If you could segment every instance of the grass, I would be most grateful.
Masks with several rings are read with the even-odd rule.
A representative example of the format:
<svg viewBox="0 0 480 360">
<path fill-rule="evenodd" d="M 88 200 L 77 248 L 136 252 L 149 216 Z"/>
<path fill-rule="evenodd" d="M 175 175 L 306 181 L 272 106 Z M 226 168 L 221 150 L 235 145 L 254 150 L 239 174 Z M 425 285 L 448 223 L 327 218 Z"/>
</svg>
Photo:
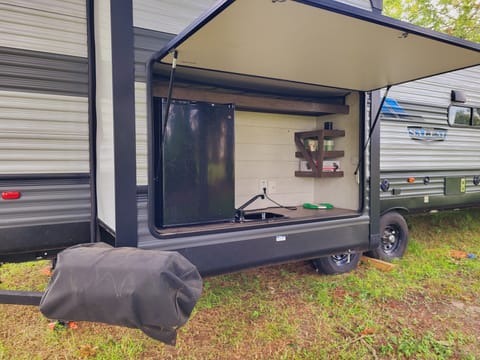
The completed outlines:
<svg viewBox="0 0 480 360">
<path fill-rule="evenodd" d="M 397 262 L 394 271 L 384 273 L 367 264 L 362 264 L 354 272 L 339 276 L 319 276 L 305 262 L 293 263 L 256 269 L 205 279 L 204 292 L 189 322 L 180 330 L 176 347 L 163 345 L 145 336 L 139 331 L 100 324 L 80 323 L 78 329 L 49 330 L 46 319 L 33 307 L 0 305 L 0 359 L 480 359 L 480 259 L 456 259 L 451 256 L 450 250 L 460 250 L 480 256 L 480 210 L 474 210 L 446 212 L 409 218 L 410 242 L 406 256 Z M 1 288 L 42 290 L 48 278 L 41 271 L 47 263 L 29 263 L 3 266 L 0 270 Z"/>
</svg>

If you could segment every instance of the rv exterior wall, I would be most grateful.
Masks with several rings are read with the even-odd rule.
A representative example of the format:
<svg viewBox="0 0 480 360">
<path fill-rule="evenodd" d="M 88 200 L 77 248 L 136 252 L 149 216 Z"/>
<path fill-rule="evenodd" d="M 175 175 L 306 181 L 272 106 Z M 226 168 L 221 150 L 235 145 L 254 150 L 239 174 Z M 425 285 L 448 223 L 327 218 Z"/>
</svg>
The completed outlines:
<svg viewBox="0 0 480 360">
<path fill-rule="evenodd" d="M 0 174 L 88 173 L 88 94 L 87 37 L 85 0 L 66 2 L 59 0 L 53 0 L 46 2 L 33 2 L 25 0 L 15 0 L 1 6 L 0 13 L 2 20 L 0 27 L 0 135 Z"/>
<path fill-rule="evenodd" d="M 0 257 L 4 259 L 13 253 L 43 250 L 45 252 L 81 241 L 89 241 L 90 200 L 89 165 L 88 62 L 86 0 L 63 1 L 59 0 L 39 1 L 13 0 L 1 5 L 0 44 L 0 191 L 19 191 L 21 195 L 18 200 L 0 200 Z"/>
<path fill-rule="evenodd" d="M 11 91 L 0 91 L 0 175 L 15 174 L 34 174 L 89 173 L 88 111 L 88 99 L 84 97 L 39 93 Z"/>
<path fill-rule="evenodd" d="M 35 51 L 68 55 L 87 58 L 86 19 L 85 0 L 75 0 L 67 2 L 60 0 L 38 1 L 14 0 L 3 3 L 0 12 L 2 20 L 0 27 L 0 47 L 25 49 Z"/>
<path fill-rule="evenodd" d="M 400 116 L 382 116 L 381 125 L 381 178 L 389 181 L 391 189 L 380 193 L 382 211 L 397 207 L 407 208 L 411 211 L 422 211 L 441 208 L 471 206 L 480 202 L 480 187 L 474 184 L 474 176 L 480 176 L 480 162 L 478 156 L 480 149 L 480 128 L 469 126 L 451 126 L 448 122 L 448 109 L 450 105 L 480 107 L 480 66 L 478 66 L 392 87 L 388 97 L 397 101 L 404 113 Z M 465 179 L 465 192 L 458 194 L 448 194 L 446 178 Z M 414 129 L 435 129 L 443 134 L 441 138 L 434 140 L 413 136 Z M 456 103 L 451 101 L 451 90 L 462 90 L 466 97 L 466 103 Z M 417 179 L 414 183 L 406 183 L 409 177 Z M 424 183 L 424 178 L 428 178 L 428 183 Z"/>
<path fill-rule="evenodd" d="M 190 0 L 170 1 L 142 0 L 133 0 L 134 22 L 134 26 L 136 27 L 174 34 L 178 34 L 206 10 L 216 2 L 215 0 L 198 0 L 194 1 Z"/>
<path fill-rule="evenodd" d="M 480 150 L 480 129 L 469 127 L 462 127 L 448 126 L 448 108 L 452 103 L 450 99 L 450 90 L 463 90 L 467 98 L 467 105 L 480 107 L 480 67 L 475 67 L 437 76 L 422 80 L 408 83 L 392 88 L 389 94 L 389 98 L 395 99 L 405 111 L 406 116 L 402 118 L 394 118 L 382 116 L 381 127 L 381 173 L 395 171 L 419 171 L 434 170 L 443 171 L 480 169 L 478 154 Z M 408 131 L 408 126 L 415 126 L 444 129 L 446 133 L 445 139 L 438 141 L 424 141 L 412 139 Z"/>
</svg>

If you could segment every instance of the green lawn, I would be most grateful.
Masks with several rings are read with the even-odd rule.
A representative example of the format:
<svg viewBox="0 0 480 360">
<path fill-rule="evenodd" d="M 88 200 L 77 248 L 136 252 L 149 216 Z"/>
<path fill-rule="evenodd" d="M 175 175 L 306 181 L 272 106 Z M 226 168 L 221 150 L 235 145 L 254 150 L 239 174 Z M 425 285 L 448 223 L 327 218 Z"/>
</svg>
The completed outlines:
<svg viewBox="0 0 480 360">
<path fill-rule="evenodd" d="M 355 272 L 339 276 L 322 276 L 315 273 L 307 263 L 301 262 L 261 268 L 206 279 L 203 294 L 189 322 L 180 330 L 176 347 L 166 346 L 147 337 L 140 331 L 98 324 L 80 323 L 77 329 L 49 330 L 48 322 L 35 307 L 0 305 L 0 359 L 282 359 L 480 359 L 480 259 L 453 258 L 450 251 L 457 250 L 480 256 L 480 210 L 468 210 L 411 217 L 407 219 L 410 229 L 410 243 L 406 255 L 391 272 L 381 272 L 371 265 L 362 263 Z M 1 266 L 0 271 L 0 288 L 41 290 L 48 278 L 41 270 L 49 264 L 44 262 Z"/>
</svg>

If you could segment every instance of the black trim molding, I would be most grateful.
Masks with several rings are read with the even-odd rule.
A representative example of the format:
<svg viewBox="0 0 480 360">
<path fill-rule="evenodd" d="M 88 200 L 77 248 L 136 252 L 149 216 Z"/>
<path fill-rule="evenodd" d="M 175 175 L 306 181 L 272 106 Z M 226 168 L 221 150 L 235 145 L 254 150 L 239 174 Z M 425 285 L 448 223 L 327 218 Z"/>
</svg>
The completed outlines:
<svg viewBox="0 0 480 360">
<path fill-rule="evenodd" d="M 33 259 L 38 258 L 47 258 L 51 251 L 62 249 L 76 244 L 89 242 L 89 222 L 79 222 L 77 223 L 55 224 L 48 225 L 26 226 L 7 228 L 2 228 L 0 232 L 0 261 L 7 261 L 11 258 L 13 259 L 20 256 Z"/>
<path fill-rule="evenodd" d="M 133 17 L 132 0 L 110 0 L 111 28 L 112 66 L 113 112 L 114 150 L 115 190 L 115 218 L 116 246 L 137 246 L 137 226 L 136 179 L 136 155 L 135 132 L 134 62 L 133 37 Z"/>
</svg>

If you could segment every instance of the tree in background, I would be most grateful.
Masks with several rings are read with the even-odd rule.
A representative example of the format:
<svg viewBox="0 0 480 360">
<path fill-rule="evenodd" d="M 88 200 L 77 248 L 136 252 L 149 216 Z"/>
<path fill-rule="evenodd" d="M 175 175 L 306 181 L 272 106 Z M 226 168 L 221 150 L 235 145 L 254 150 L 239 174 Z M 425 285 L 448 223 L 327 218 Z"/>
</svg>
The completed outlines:
<svg viewBox="0 0 480 360">
<path fill-rule="evenodd" d="M 384 0 L 384 14 L 388 16 L 412 23 L 427 28 L 472 41 L 480 43 L 480 0 Z"/>
</svg>

